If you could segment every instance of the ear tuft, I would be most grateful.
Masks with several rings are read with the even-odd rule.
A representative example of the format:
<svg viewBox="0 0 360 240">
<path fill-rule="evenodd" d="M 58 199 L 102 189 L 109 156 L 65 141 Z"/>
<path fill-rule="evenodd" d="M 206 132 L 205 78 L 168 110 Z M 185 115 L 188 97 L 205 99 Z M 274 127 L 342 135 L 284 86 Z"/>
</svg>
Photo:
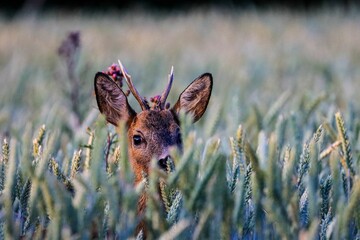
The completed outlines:
<svg viewBox="0 0 360 240">
<path fill-rule="evenodd" d="M 98 72 L 95 76 L 94 83 L 96 98 L 99 109 L 102 114 L 104 114 L 108 122 L 116 126 L 118 126 L 119 121 L 124 121 L 129 123 L 136 114 L 134 110 L 130 106 L 128 103 L 127 98 L 123 91 L 120 88 L 108 75 L 101 72 Z"/>
<path fill-rule="evenodd" d="M 173 109 L 178 115 L 181 109 L 185 110 L 185 112 L 193 115 L 193 121 L 196 122 L 201 118 L 205 111 L 207 107 L 211 94 L 213 82 L 212 75 L 209 73 L 204 73 L 193 81 L 180 95 L 178 100 L 176 104 L 174 105 Z"/>
</svg>

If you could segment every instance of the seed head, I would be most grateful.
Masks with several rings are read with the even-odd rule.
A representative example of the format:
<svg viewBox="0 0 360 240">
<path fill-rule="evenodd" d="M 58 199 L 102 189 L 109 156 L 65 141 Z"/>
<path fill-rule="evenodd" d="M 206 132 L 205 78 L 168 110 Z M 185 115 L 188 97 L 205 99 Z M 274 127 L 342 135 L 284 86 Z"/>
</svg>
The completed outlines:
<svg viewBox="0 0 360 240">
<path fill-rule="evenodd" d="M 121 89 L 123 86 L 123 76 L 120 70 L 120 67 L 116 64 L 114 63 L 110 66 L 109 66 L 107 70 L 102 72 L 104 73 L 111 77 L 120 87 Z"/>
</svg>

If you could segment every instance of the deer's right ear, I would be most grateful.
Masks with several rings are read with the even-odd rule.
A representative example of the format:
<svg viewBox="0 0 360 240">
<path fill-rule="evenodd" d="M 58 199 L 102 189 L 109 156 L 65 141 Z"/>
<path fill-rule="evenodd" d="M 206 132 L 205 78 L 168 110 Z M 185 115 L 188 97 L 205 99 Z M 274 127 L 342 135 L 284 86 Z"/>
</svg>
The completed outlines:
<svg viewBox="0 0 360 240">
<path fill-rule="evenodd" d="M 213 81 L 211 73 L 205 73 L 196 79 L 181 93 L 179 98 L 176 104 L 173 106 L 173 111 L 178 114 L 182 108 L 186 113 L 190 113 L 193 117 L 193 122 L 197 121 L 201 118 L 205 111 L 207 107 L 211 94 Z"/>
<path fill-rule="evenodd" d="M 130 106 L 128 102 L 127 97 L 121 89 L 108 75 L 101 72 L 98 72 L 95 76 L 94 83 L 96 98 L 99 109 L 101 113 L 105 115 L 107 121 L 113 125 L 118 126 L 119 122 L 122 121 L 126 122 L 128 127 L 135 115 L 137 114 Z"/>
</svg>

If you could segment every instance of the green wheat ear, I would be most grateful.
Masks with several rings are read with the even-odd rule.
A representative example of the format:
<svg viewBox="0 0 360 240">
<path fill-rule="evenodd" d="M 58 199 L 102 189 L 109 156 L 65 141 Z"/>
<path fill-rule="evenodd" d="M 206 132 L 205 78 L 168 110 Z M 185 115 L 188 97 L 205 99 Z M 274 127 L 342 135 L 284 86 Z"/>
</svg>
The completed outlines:
<svg viewBox="0 0 360 240">
<path fill-rule="evenodd" d="M 256 183 L 256 185 L 259 189 L 262 195 L 264 189 L 265 183 L 265 173 L 263 169 L 261 169 L 258 157 L 255 151 L 252 147 L 249 142 L 246 142 L 245 145 L 245 151 L 246 157 L 250 163 L 255 177 Z"/>
<path fill-rule="evenodd" d="M 93 143 L 94 145 L 94 141 L 95 135 L 94 131 L 89 128 L 87 128 L 87 133 L 89 136 L 87 145 L 85 146 L 86 148 L 85 156 L 84 169 L 90 169 L 90 167 L 92 156 L 92 151 L 94 148 Z"/>
<path fill-rule="evenodd" d="M 331 175 L 326 176 L 328 177 L 323 177 L 320 181 L 320 195 L 322 200 L 321 203 L 320 215 L 321 219 L 325 219 L 326 217 L 330 212 L 330 200 L 331 196 L 330 193 L 332 186 L 332 179 Z"/>
<path fill-rule="evenodd" d="M 9 160 L 9 145 L 7 141 L 7 139 L 4 139 L 2 147 L 2 163 L 7 164 Z"/>
<path fill-rule="evenodd" d="M 165 206 L 165 210 L 167 214 L 170 210 L 170 205 L 171 205 L 168 192 L 167 186 L 164 179 L 160 179 L 159 185 L 161 198 Z"/>
<path fill-rule="evenodd" d="M 42 125 L 38 132 L 38 134 L 36 138 L 35 137 L 36 141 L 40 144 L 42 144 L 42 142 L 43 142 L 46 130 L 46 129 L 45 125 Z"/>
<path fill-rule="evenodd" d="M 327 239 L 326 234 L 326 233 L 328 229 L 328 227 L 332 219 L 332 216 L 331 211 L 328 211 L 328 212 L 325 217 L 325 218 L 322 219 L 320 225 L 320 231 L 319 236 L 321 240 L 326 239 Z"/>
<path fill-rule="evenodd" d="M 229 188 L 231 193 L 234 192 L 236 185 L 237 182 L 239 178 L 240 172 L 240 154 L 241 154 L 238 147 L 237 148 L 236 140 L 232 137 L 230 137 L 230 142 L 232 151 L 233 159 L 232 157 L 233 161 L 231 172 L 231 178 L 229 184 Z"/>
<path fill-rule="evenodd" d="M 11 139 L 10 143 L 9 152 L 8 165 L 6 170 L 6 174 L 7 178 L 4 186 L 4 190 L 1 195 L 4 196 L 2 200 L 2 212 L 4 216 L 2 220 L 4 221 L 4 229 L 5 239 L 9 238 L 9 239 L 17 237 L 16 227 L 13 223 L 13 204 L 14 200 L 12 192 L 16 186 L 16 181 L 15 176 L 17 168 L 17 140 Z"/>
<path fill-rule="evenodd" d="M 41 153 L 41 147 L 43 143 L 44 138 L 46 131 L 45 125 L 42 125 L 38 132 L 38 133 L 37 137 L 33 139 L 33 154 L 34 158 L 37 158 Z"/>
<path fill-rule="evenodd" d="M 302 194 L 303 190 L 303 185 L 302 187 L 303 181 L 303 179 L 304 175 L 308 173 L 310 162 L 310 150 L 309 143 L 305 143 L 300 158 L 299 166 L 298 170 L 297 185 L 300 194 Z"/>
<path fill-rule="evenodd" d="M 316 131 L 313 136 L 313 139 L 315 143 L 319 142 L 323 134 L 324 129 L 322 125 L 320 125 Z"/>
<path fill-rule="evenodd" d="M 25 217 L 25 223 L 26 221 L 29 215 L 29 209 L 30 211 L 28 204 L 29 206 L 29 202 L 31 191 L 32 183 L 30 179 L 28 179 L 25 183 L 21 192 L 20 199 L 20 204 L 21 210 L 23 214 L 24 219 Z M 23 232 L 24 230 L 25 232 L 25 227 L 26 225 L 24 224 Z"/>
<path fill-rule="evenodd" d="M 178 221 L 182 205 L 182 199 L 183 199 L 182 195 L 180 191 L 176 190 L 174 194 L 173 200 L 168 212 L 167 217 L 167 221 L 171 224 L 173 224 L 177 222 Z"/>
<path fill-rule="evenodd" d="M 349 170 L 352 175 L 355 175 L 355 171 L 353 167 L 352 152 L 349 138 L 346 130 L 344 121 L 342 116 L 340 112 L 337 112 L 335 115 L 336 120 L 336 124 L 339 136 L 341 143 L 342 150 L 345 160 L 346 163 L 345 170 Z"/>
<path fill-rule="evenodd" d="M 229 187 L 231 193 L 233 193 L 239 180 L 240 174 L 244 174 L 246 166 L 243 155 L 244 153 L 244 149 L 243 145 L 244 139 L 244 132 L 241 124 L 239 126 L 236 133 L 236 138 L 230 137 L 230 141 L 233 158 L 232 156 L 232 167 L 230 172 Z"/>
<path fill-rule="evenodd" d="M 73 185 L 70 181 L 61 170 L 60 166 L 59 165 L 54 158 L 50 158 L 49 163 L 49 167 L 52 172 L 57 178 L 58 180 L 62 182 L 68 191 L 72 194 L 74 194 L 74 189 Z"/>
<path fill-rule="evenodd" d="M 114 151 L 113 157 L 114 159 L 113 158 L 113 163 L 117 166 L 119 166 L 119 164 L 121 156 L 121 151 L 120 146 L 117 146 Z"/>
<path fill-rule="evenodd" d="M 9 145 L 6 139 L 5 138 L 2 147 L 2 157 L 0 163 L 0 192 L 4 190 L 5 183 L 6 179 L 6 170 L 9 159 Z"/>
<path fill-rule="evenodd" d="M 74 178 L 77 173 L 78 173 L 80 169 L 81 157 L 82 150 L 81 149 L 79 150 L 74 152 L 73 159 L 72 157 L 71 171 L 70 178 Z"/>
</svg>

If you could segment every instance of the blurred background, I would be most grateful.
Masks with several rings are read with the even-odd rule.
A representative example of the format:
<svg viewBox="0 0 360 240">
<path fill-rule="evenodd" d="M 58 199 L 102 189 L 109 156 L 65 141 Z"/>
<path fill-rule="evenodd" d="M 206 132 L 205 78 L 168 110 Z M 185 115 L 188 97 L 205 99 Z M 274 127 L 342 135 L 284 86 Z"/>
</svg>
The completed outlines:
<svg viewBox="0 0 360 240">
<path fill-rule="evenodd" d="M 278 103 L 283 114 L 299 111 L 304 115 L 304 124 L 312 124 L 308 109 L 317 111 L 317 115 L 326 117 L 338 109 L 359 111 L 360 67 L 360 18 L 358 1 L 324 1 L 297 0 L 293 1 L 232 0 L 216 1 L 165 1 L 161 0 L 139 1 L 78 1 L 14 0 L 2 1 L 0 9 L 0 131 L 2 136 L 18 136 L 26 125 L 39 126 L 44 123 L 51 128 L 62 130 L 65 139 L 84 134 L 87 126 L 91 126 L 98 114 L 93 92 L 93 79 L 96 72 L 104 70 L 119 58 L 127 68 L 141 93 L 149 98 L 161 92 L 167 80 L 167 75 L 172 65 L 175 69 L 175 84 L 169 99 L 174 102 L 185 87 L 195 78 L 204 72 L 212 72 L 215 80 L 213 96 L 205 120 L 215 116 L 206 128 L 209 135 L 215 132 L 224 133 L 234 132 L 239 123 L 249 124 L 259 118 L 263 118 L 274 103 Z M 135 100 L 130 97 L 130 103 L 138 110 Z M 205 125 L 203 120 L 198 126 Z"/>
</svg>

